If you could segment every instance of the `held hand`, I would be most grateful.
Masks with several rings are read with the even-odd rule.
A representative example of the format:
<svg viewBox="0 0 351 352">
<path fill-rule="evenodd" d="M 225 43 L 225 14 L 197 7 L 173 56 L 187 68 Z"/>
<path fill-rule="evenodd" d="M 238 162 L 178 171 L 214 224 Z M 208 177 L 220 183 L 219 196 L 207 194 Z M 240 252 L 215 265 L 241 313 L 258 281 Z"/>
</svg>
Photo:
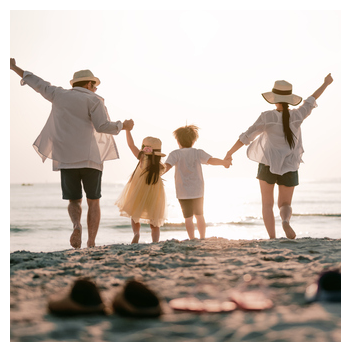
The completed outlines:
<svg viewBox="0 0 351 352">
<path fill-rule="evenodd" d="M 222 161 L 224 162 L 223 165 L 225 168 L 229 168 L 232 164 L 232 160 L 230 156 L 230 159 L 227 158 Z"/>
<path fill-rule="evenodd" d="M 129 120 L 125 120 L 123 123 L 123 129 L 127 130 L 129 131 L 133 129 L 134 125 L 134 121 L 131 119 Z"/>
<path fill-rule="evenodd" d="M 330 73 L 325 77 L 324 82 L 325 84 L 329 85 L 333 82 L 333 78 L 331 77 L 331 73 Z"/>
<path fill-rule="evenodd" d="M 231 155 L 227 153 L 224 159 L 224 160 L 228 160 L 232 161 L 232 156 Z"/>
</svg>

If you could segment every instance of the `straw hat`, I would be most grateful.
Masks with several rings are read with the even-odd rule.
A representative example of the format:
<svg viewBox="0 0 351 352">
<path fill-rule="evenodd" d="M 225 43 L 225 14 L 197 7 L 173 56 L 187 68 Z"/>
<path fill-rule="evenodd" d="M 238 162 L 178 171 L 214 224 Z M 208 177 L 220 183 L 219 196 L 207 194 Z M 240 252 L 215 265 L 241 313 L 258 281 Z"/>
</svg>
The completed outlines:
<svg viewBox="0 0 351 352">
<path fill-rule="evenodd" d="M 161 147 L 162 143 L 160 139 L 152 137 L 145 137 L 142 143 L 142 152 L 143 150 L 146 155 L 152 155 L 152 154 L 163 157 L 166 156 L 165 154 L 161 153 Z"/>
<path fill-rule="evenodd" d="M 70 82 L 71 85 L 73 86 L 74 83 L 84 81 L 94 81 L 96 82 L 95 86 L 97 86 L 100 84 L 100 80 L 96 77 L 94 77 L 93 73 L 89 70 L 82 70 L 74 73 L 73 78 Z"/>
<path fill-rule="evenodd" d="M 283 103 L 284 102 L 295 106 L 299 104 L 302 100 L 303 99 L 299 96 L 292 94 L 292 85 L 288 82 L 282 80 L 280 81 L 276 81 L 274 85 L 274 87 L 271 92 L 263 93 L 262 94 L 262 95 L 267 102 L 273 104 L 279 103 Z"/>
</svg>

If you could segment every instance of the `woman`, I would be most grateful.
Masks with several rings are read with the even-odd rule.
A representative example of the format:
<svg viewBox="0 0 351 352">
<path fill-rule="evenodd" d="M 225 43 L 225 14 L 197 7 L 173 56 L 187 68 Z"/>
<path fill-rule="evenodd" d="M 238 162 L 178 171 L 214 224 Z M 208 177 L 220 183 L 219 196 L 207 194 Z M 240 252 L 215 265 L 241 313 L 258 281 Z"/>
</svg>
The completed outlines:
<svg viewBox="0 0 351 352">
<path fill-rule="evenodd" d="M 264 223 L 270 238 L 275 238 L 275 222 L 273 209 L 274 203 L 274 186 L 276 182 L 279 186 L 278 205 L 284 231 L 288 238 L 293 239 L 297 236 L 289 223 L 292 213 L 291 203 L 294 189 L 298 184 L 298 171 L 303 151 L 300 126 L 304 119 L 309 116 L 313 108 L 317 107 L 316 100 L 333 81 L 331 74 L 325 77 L 324 82 L 299 108 L 289 111 L 289 104 L 294 106 L 299 104 L 302 98 L 292 93 L 292 85 L 285 81 L 276 81 L 272 91 L 261 94 L 268 103 L 276 105 L 276 110 L 264 111 L 257 120 L 247 131 L 240 135 L 239 139 L 227 153 L 226 159 L 231 159 L 232 154 L 244 145 L 250 145 L 246 153 L 250 159 L 259 163 L 257 178 L 259 179 L 262 199 L 262 210 Z"/>
</svg>

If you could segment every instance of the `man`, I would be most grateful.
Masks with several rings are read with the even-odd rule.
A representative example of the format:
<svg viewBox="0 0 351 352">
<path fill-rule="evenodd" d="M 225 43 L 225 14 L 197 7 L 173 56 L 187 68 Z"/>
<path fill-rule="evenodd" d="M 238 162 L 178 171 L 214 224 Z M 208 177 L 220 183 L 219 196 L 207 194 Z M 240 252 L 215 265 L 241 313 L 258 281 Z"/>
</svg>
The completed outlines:
<svg viewBox="0 0 351 352">
<path fill-rule="evenodd" d="M 100 82 L 98 78 L 94 76 L 90 70 L 77 71 L 70 82 L 73 88 L 69 90 L 54 86 L 31 73 L 18 67 L 15 60 L 10 58 L 10 68 L 22 78 L 21 85 L 27 84 L 53 104 L 49 118 L 33 146 L 44 162 L 48 158 L 53 159 L 53 170 L 61 172 L 62 199 L 69 199 L 68 212 L 73 224 L 73 231 L 70 238 L 71 246 L 77 249 L 81 247 L 82 227 L 80 222 L 82 211 L 82 183 L 87 197 L 88 211 L 87 217 L 88 233 L 87 247 L 94 247 L 100 220 L 100 214 L 101 180 L 104 161 L 119 158 L 118 151 L 112 135 L 116 135 L 122 130 L 131 130 L 134 125 L 133 120 L 111 122 L 102 98 L 95 93 Z"/>
</svg>

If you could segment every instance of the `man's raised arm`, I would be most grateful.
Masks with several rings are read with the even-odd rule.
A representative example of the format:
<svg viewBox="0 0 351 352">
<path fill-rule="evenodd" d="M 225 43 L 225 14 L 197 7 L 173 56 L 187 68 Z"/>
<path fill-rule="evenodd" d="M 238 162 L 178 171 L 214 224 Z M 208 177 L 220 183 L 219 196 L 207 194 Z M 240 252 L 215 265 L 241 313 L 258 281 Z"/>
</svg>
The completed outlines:
<svg viewBox="0 0 351 352">
<path fill-rule="evenodd" d="M 17 73 L 22 79 L 23 77 L 24 71 L 16 65 L 16 62 L 14 58 L 10 58 L 10 69 Z"/>
</svg>

